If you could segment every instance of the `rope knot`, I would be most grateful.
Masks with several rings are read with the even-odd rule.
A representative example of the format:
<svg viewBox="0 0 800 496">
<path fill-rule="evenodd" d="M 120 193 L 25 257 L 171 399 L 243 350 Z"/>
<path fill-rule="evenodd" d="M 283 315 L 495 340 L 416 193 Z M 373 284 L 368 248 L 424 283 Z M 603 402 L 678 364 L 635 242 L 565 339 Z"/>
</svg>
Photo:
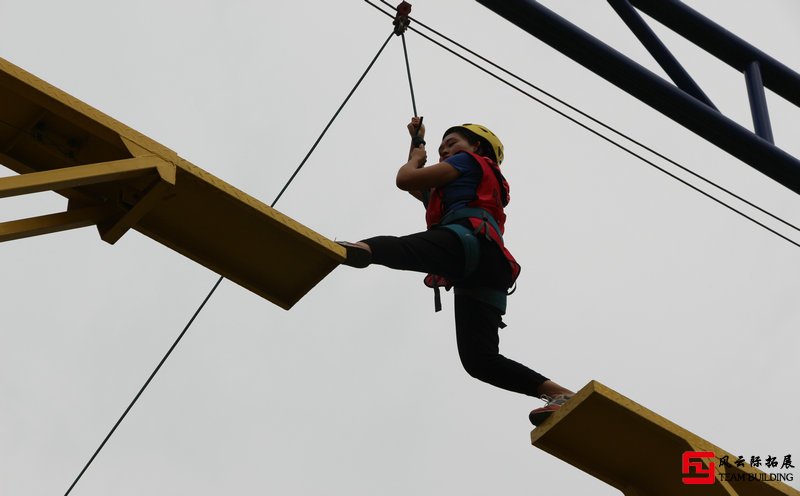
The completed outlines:
<svg viewBox="0 0 800 496">
<path fill-rule="evenodd" d="M 411 11 L 411 4 L 404 0 L 398 5 L 396 9 L 397 13 L 393 22 L 394 27 L 394 34 L 398 36 L 403 35 L 410 23 L 409 15 Z"/>
</svg>

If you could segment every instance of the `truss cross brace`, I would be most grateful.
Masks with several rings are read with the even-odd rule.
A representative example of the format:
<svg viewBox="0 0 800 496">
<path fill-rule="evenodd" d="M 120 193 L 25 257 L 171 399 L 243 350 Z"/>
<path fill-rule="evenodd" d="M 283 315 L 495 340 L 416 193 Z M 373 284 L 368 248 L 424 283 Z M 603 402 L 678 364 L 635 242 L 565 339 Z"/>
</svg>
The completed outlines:
<svg viewBox="0 0 800 496">
<path fill-rule="evenodd" d="M 800 193 L 800 161 L 773 144 L 763 87 L 769 88 L 793 104 L 800 106 L 800 75 L 677 0 L 609 0 L 628 23 L 637 27 L 637 34 L 677 85 L 657 75 L 545 7 L 534 0 L 477 0 L 483 5 L 615 85 L 796 193 Z M 756 133 L 751 131 L 719 112 L 668 52 L 637 15 L 633 16 L 628 2 L 728 64 L 745 74 Z"/>
<path fill-rule="evenodd" d="M 102 239 L 113 244 L 160 200 L 164 197 L 175 184 L 175 167 L 157 156 L 141 156 L 135 158 L 28 173 L 10 177 L 0 178 L 0 198 L 4 198 L 48 191 L 56 191 L 103 183 L 118 183 L 152 177 L 152 183 L 142 195 L 126 209 L 112 198 L 102 203 L 87 204 L 71 201 L 65 212 L 0 223 L 0 242 L 95 225 L 99 228 Z"/>
</svg>

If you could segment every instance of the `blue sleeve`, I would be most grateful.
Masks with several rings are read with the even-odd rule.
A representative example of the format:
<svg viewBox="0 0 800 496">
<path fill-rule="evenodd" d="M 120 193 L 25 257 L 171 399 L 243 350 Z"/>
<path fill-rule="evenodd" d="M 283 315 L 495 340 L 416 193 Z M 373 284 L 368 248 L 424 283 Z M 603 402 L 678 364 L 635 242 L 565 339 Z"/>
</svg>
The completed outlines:
<svg viewBox="0 0 800 496">
<path fill-rule="evenodd" d="M 462 152 L 447 158 L 443 161 L 454 167 L 459 172 L 461 176 L 469 175 L 470 173 L 474 173 L 480 170 L 480 166 L 474 158 L 467 153 Z"/>
</svg>

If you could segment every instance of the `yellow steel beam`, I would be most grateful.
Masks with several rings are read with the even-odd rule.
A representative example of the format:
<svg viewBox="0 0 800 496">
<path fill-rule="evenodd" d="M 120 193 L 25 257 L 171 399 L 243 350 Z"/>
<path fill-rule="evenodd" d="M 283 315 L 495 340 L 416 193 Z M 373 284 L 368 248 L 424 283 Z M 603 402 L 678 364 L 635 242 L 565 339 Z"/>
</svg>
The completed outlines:
<svg viewBox="0 0 800 496">
<path fill-rule="evenodd" d="M 160 177 L 135 204 L 129 211 L 105 225 L 99 225 L 98 228 L 101 238 L 110 244 L 114 244 L 131 228 L 138 222 L 161 201 L 172 192 L 175 180 L 173 176 L 172 181 Z"/>
<path fill-rule="evenodd" d="M 769 480 L 768 475 L 749 465 L 734 467 L 737 457 L 636 403 L 596 381 L 591 381 L 563 406 L 530 434 L 533 445 L 619 489 L 627 496 L 800 496 L 800 492 L 781 482 Z M 717 459 L 715 464 L 716 473 L 713 484 L 684 484 L 682 470 L 682 455 L 688 451 L 712 452 L 718 459 L 727 456 L 733 467 L 722 467 Z M 745 474 L 742 481 L 722 474 Z"/>
<path fill-rule="evenodd" d="M 344 250 L 333 242 L 240 190 L 186 161 L 178 159 L 177 178 L 173 194 L 136 223 L 135 229 L 284 308 L 289 308 L 311 289 L 344 259 Z"/>
<path fill-rule="evenodd" d="M 15 240 L 38 235 L 49 234 L 98 224 L 114 215 L 114 208 L 107 206 L 90 206 L 59 213 L 0 223 L 0 242 Z"/>
<path fill-rule="evenodd" d="M 28 123 L 15 130 L 16 134 L 10 139 L 7 139 L 0 151 L 5 152 L 13 148 L 16 143 L 25 136 L 30 134 L 32 127 L 44 117 L 45 112 L 41 109 Z"/>
<path fill-rule="evenodd" d="M 6 228 L 8 232 L 5 240 L 15 239 L 41 234 L 47 234 L 77 227 L 85 227 L 90 220 L 106 221 L 104 225 L 99 227 L 102 239 L 113 244 L 165 196 L 175 184 L 176 176 L 175 167 L 157 156 L 150 155 L 108 162 L 63 168 L 40 172 L 33 172 L 10 177 L 0 178 L 0 198 L 29 194 L 49 190 L 53 191 L 84 186 L 121 181 L 155 175 L 157 178 L 142 197 L 136 200 L 128 211 L 114 219 L 109 219 L 110 213 L 116 209 L 111 205 L 105 205 L 98 209 L 85 208 L 60 214 L 56 214 L 7 223 Z M 104 212 L 101 217 L 91 216 L 98 211 Z"/>
<path fill-rule="evenodd" d="M 53 191 L 107 182 L 120 181 L 156 173 L 174 185 L 174 167 L 156 156 L 146 156 L 101 163 L 63 168 L 40 172 L 34 172 L 8 177 L 0 178 L 0 198 L 10 197 L 51 190 Z"/>
<path fill-rule="evenodd" d="M 108 205 L 115 213 L 98 224 L 101 238 L 113 244 L 129 229 L 136 230 L 286 309 L 292 306 L 344 260 L 344 249 L 330 240 L 273 209 L 262 202 L 181 158 L 173 151 L 8 62 L 0 58 L 0 142 L 0 163 L 27 177 L 0 180 L 2 196 L 55 188 L 57 193 L 69 198 L 71 206 Z M 144 171 L 157 162 L 158 177 Z M 121 168 L 113 173 L 109 163 Z"/>
<path fill-rule="evenodd" d="M 36 172 L 36 169 L 0 151 L 0 163 L 6 166 L 10 169 L 20 174 L 26 174 Z M 62 190 L 58 190 L 57 193 L 71 200 L 78 200 L 85 204 L 90 204 L 94 200 L 87 193 L 79 191 L 75 189 L 64 189 Z"/>
</svg>

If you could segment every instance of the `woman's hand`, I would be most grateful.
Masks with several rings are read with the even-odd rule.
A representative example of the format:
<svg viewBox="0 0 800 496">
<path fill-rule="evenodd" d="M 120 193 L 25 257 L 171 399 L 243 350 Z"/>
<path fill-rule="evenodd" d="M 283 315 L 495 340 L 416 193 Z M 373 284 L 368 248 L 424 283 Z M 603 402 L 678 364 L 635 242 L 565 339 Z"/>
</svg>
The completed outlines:
<svg viewBox="0 0 800 496">
<path fill-rule="evenodd" d="M 415 137 L 424 138 L 425 134 L 425 127 L 423 123 L 421 117 L 413 117 L 410 122 L 407 126 L 409 133 L 412 138 Z"/>
<path fill-rule="evenodd" d="M 425 164 L 427 160 L 427 155 L 424 144 L 416 148 L 414 148 L 410 151 L 409 162 L 414 163 L 417 168 L 422 168 Z"/>
<path fill-rule="evenodd" d="M 433 188 L 444 185 L 459 177 L 460 173 L 451 165 L 444 162 L 425 167 L 427 160 L 427 153 L 422 139 L 425 133 L 425 128 L 421 117 L 413 117 L 407 127 L 412 139 L 412 143 L 409 153 L 409 159 L 398 171 L 396 178 L 396 184 L 399 189 L 410 192 L 419 199 L 423 199 L 422 191 L 427 191 Z"/>
</svg>

